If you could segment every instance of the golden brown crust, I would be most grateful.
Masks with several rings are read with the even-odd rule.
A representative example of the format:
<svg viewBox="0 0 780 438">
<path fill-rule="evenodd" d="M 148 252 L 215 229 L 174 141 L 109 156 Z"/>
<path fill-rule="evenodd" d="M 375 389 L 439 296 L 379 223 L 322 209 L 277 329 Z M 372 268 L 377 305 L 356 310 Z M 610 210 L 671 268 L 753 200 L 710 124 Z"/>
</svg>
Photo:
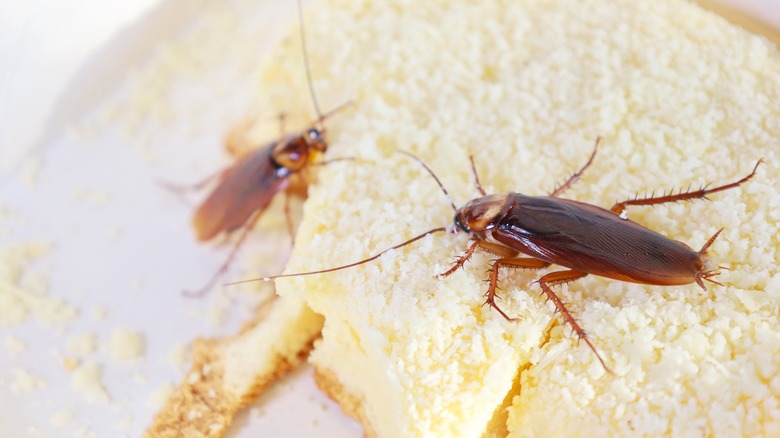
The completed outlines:
<svg viewBox="0 0 780 438">
<path fill-rule="evenodd" d="M 377 435 L 365 414 L 363 407 L 363 402 L 356 396 L 346 391 L 346 390 L 332 371 L 319 367 L 314 366 L 314 378 L 317 385 L 320 389 L 333 400 L 339 404 L 343 412 L 357 420 L 363 427 L 365 438 L 375 438 Z"/>
<path fill-rule="evenodd" d="M 158 414 L 144 436 L 148 438 L 189 437 L 219 437 L 225 434 L 236 412 L 247 405 L 279 378 L 295 368 L 307 357 L 313 346 L 314 341 L 320 337 L 318 332 L 292 357 L 277 355 L 273 359 L 273 365 L 270 372 L 254 374 L 252 381 L 237 392 L 229 390 L 225 382 L 225 369 L 228 347 L 250 335 L 267 313 L 267 306 L 261 306 L 254 319 L 243 327 L 237 335 L 219 339 L 198 339 L 194 342 L 192 365 L 184 380 L 162 410 Z"/>
</svg>

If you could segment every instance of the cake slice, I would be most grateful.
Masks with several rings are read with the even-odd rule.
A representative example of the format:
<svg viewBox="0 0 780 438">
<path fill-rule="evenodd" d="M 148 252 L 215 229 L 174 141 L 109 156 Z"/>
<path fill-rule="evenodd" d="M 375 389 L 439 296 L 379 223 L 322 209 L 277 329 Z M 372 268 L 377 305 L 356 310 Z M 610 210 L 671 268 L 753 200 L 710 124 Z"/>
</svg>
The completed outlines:
<svg viewBox="0 0 780 438">
<path fill-rule="evenodd" d="M 603 138 L 595 163 L 564 196 L 606 207 L 637 192 L 734 180 L 748 173 L 759 157 L 767 161 L 748 186 L 712 195 L 712 201 L 629 209 L 628 218 L 697 249 L 721 226 L 726 229 L 710 250 L 714 262 L 730 267 L 705 293 L 696 284 L 661 288 L 592 277 L 559 288 L 560 294 L 616 375 L 608 375 L 588 347 L 576 343 L 533 281 L 551 270 L 502 272 L 499 306 L 518 321 L 507 321 L 482 303 L 490 254 L 477 253 L 465 268 L 446 278 L 436 278 L 470 242 L 465 233 L 430 236 L 359 267 L 332 273 L 276 281 L 279 295 L 303 300 L 325 319 L 322 338 L 310 356 L 322 388 L 378 437 L 435 436 L 771 435 L 780 433 L 780 343 L 778 249 L 780 206 L 780 55 L 774 46 L 685 1 L 524 1 L 376 2 L 368 0 L 326 0 L 306 8 L 313 82 L 325 102 L 356 101 L 352 112 L 329 123 L 330 157 L 355 156 L 358 161 L 323 167 L 306 203 L 288 273 L 327 268 L 360 260 L 433 227 L 452 223 L 453 210 L 431 177 L 398 149 L 413 152 L 432 167 L 459 206 L 478 195 L 467 160 L 473 154 L 482 184 L 492 193 L 519 191 L 529 195 L 545 195 L 587 160 L 596 137 Z M 264 74 L 265 87 L 280 99 L 308 95 L 304 84 L 290 83 L 302 75 L 299 56 L 282 46 Z"/>
<path fill-rule="evenodd" d="M 319 337 L 323 319 L 311 311 L 301 300 L 291 297 L 276 299 L 259 309 L 254 320 L 247 324 L 240 333 L 232 337 L 219 339 L 199 339 L 194 343 L 191 368 L 163 409 L 157 415 L 144 436 L 151 437 L 219 437 L 224 435 L 237 411 L 248 404 L 280 377 L 300 364 L 306 357 L 315 339 Z"/>
</svg>

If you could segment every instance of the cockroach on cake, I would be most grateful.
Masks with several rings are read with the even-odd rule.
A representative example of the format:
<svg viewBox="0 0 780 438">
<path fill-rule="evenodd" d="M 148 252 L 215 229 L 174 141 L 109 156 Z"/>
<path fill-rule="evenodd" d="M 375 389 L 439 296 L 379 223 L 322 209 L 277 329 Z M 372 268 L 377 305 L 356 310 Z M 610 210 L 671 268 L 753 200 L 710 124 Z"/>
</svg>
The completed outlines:
<svg viewBox="0 0 780 438">
<path fill-rule="evenodd" d="M 249 233 L 276 195 L 284 191 L 288 201 L 292 191 L 291 178 L 313 164 L 322 164 L 338 160 L 322 161 L 315 163 L 315 159 L 327 151 L 325 120 L 349 104 L 344 104 L 323 115 L 318 104 L 311 77 L 303 25 L 302 6 L 298 0 L 298 15 L 304 63 L 311 98 L 318 118 L 312 125 L 298 133 L 283 135 L 278 139 L 258 148 L 244 153 L 230 167 L 192 187 L 198 189 L 218 178 L 216 186 L 195 212 L 192 220 L 198 241 L 207 241 L 224 232 L 228 233 L 241 229 L 241 233 L 224 263 L 206 284 L 196 292 L 185 291 L 186 295 L 201 296 L 211 289 L 219 278 L 226 272 Z M 292 239 L 293 231 L 287 203 L 285 209 L 289 231 Z M 227 144 L 229 152 L 236 153 L 231 147 L 230 137 Z M 175 190 L 183 189 L 168 185 Z"/>
<path fill-rule="evenodd" d="M 455 211 L 453 231 L 461 230 L 473 236 L 473 241 L 450 269 L 438 276 L 447 277 L 463 266 L 478 248 L 499 256 L 491 262 L 485 304 L 493 308 L 508 320 L 513 320 L 495 303 L 499 269 L 503 267 L 537 269 L 557 265 L 567 269 L 546 273 L 536 282 L 580 340 L 584 340 L 606 370 L 611 372 L 585 332 L 551 287 L 579 280 L 590 274 L 629 282 L 663 286 L 696 283 L 706 291 L 704 281 L 720 284 L 713 279 L 723 267 L 712 265 L 706 256 L 707 251 L 723 229 L 716 231 L 698 251 L 681 242 L 670 239 L 626 218 L 625 209 L 629 206 L 644 206 L 706 198 L 710 194 L 740 186 L 754 177 L 762 160 L 758 160 L 751 173 L 738 181 L 711 188 L 705 186 L 698 190 L 632 199 L 616 203 L 609 209 L 560 197 L 593 162 L 599 145 L 598 139 L 590 158 L 583 167 L 547 196 L 529 196 L 519 193 L 486 194 L 479 181 L 473 159 L 469 157 L 477 188 L 481 196 L 458 208 L 450 201 Z M 388 251 L 402 247 L 433 233 L 447 231 L 446 227 L 437 227 L 361 261 L 333 268 L 309 272 L 268 277 L 262 280 L 326 273 L 348 268 L 372 261 Z M 421 164 L 433 177 L 449 200 L 447 191 L 429 167 L 415 156 L 406 153 Z"/>
</svg>

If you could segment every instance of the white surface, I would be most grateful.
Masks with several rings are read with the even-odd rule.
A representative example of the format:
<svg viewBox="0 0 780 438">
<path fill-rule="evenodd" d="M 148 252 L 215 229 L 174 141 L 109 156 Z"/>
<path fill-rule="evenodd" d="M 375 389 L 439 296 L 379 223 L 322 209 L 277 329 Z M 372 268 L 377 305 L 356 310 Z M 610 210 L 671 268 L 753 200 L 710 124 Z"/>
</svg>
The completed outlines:
<svg viewBox="0 0 780 438">
<path fill-rule="evenodd" d="M 100 6 L 98 2 L 70 0 L 64 3 L 42 2 L 2 8 L 2 38 L 3 122 L 5 135 L 0 152 L 0 204 L 24 219 L 0 218 L 0 247 L 36 241 L 52 242 L 53 250 L 30 268 L 30 273 L 45 272 L 50 282 L 49 293 L 79 308 L 79 317 L 63 327 L 49 327 L 34 320 L 0 331 L 0 437 L 59 436 L 140 436 L 158 409 L 150 404 L 151 394 L 166 382 L 178 384 L 184 373 L 167 360 L 172 350 L 200 335 L 209 337 L 233 333 L 250 318 L 257 296 L 228 290 L 198 301 L 181 296 L 181 289 L 201 286 L 224 260 L 228 247 L 196 243 L 189 225 L 196 196 L 184 199 L 158 187 L 156 181 L 194 182 L 230 162 L 221 147 L 226 130 L 250 112 L 262 49 L 273 43 L 271 36 L 294 18 L 295 4 L 265 1 L 258 5 L 239 0 L 226 5 L 186 0 L 142 1 L 132 7 Z M 360 429 L 315 388 L 309 368 L 302 368 L 237 417 L 229 436 L 308 436 L 325 433 L 334 436 L 360 436 Z M 98 363 L 111 403 L 94 403 L 73 388 L 62 358 Z M 114 328 L 128 328 L 145 334 L 147 347 L 144 361 L 124 362 L 113 358 L 107 345 Z M 267 273 L 279 272 L 289 245 L 287 235 L 267 236 L 260 228 L 251 254 L 279 251 L 276 263 L 267 263 Z M 29 186 L 20 167 L 27 140 L 44 136 L 30 156 L 42 162 L 40 176 Z M 70 354 L 66 348 L 69 335 L 94 332 L 98 338 L 98 351 L 87 355 Z M 13 393 L 14 369 L 23 368 L 46 381 L 48 387 L 20 394 Z M 75 415 L 71 422 L 58 428 L 50 424 L 55 413 L 72 408 Z M 14 358 L 4 342 L 9 335 L 26 343 L 27 349 Z M 100 307 L 107 310 L 106 320 L 95 320 L 91 314 Z M 223 311 L 227 323 L 214 324 Z"/>
<path fill-rule="evenodd" d="M 125 76 L 127 72 L 142 72 L 146 57 L 174 39 L 195 32 L 201 11 L 219 9 L 196 0 L 145 0 L 125 3 L 75 0 L 21 2 L 0 0 L 0 204 L 22 214 L 27 221 L 1 220 L 0 246 L 31 241 L 52 241 L 56 246 L 33 270 L 51 266 L 51 296 L 60 297 L 82 309 L 79 317 L 62 332 L 33 322 L 1 331 L 24 341 L 29 348 L 14 359 L 0 343 L 0 437 L 28 436 L 35 426 L 38 436 L 69 436 L 86 426 L 97 436 L 139 436 L 156 410 L 146 404 L 150 394 L 165 382 L 178 383 L 183 374 L 165 360 L 174 347 L 199 335 L 211 336 L 233 332 L 250 314 L 251 297 L 239 294 L 226 305 L 232 318 L 217 329 L 207 321 L 210 300 L 188 300 L 178 294 L 182 288 L 200 285 L 224 258 L 225 249 L 195 243 L 189 225 L 191 208 L 155 185 L 154 180 L 193 181 L 227 162 L 219 147 L 225 129 L 247 112 L 252 94 L 245 91 L 255 78 L 240 75 L 257 70 L 248 53 L 272 42 L 254 30 L 291 20 L 295 11 L 293 2 L 282 3 L 277 12 L 241 17 L 248 29 L 232 31 L 241 42 L 225 52 L 226 66 L 212 68 L 195 62 L 175 84 L 165 82 L 160 89 L 174 95 L 173 117 L 162 123 L 164 115 L 124 113 L 105 116 L 118 108 L 110 106 L 139 91 L 130 84 L 160 85 L 151 79 Z M 306 369 L 281 384 L 255 404 L 264 415 L 240 414 L 230 436 L 305 436 L 330 432 L 331 436 L 360 436 L 360 430 L 315 389 Z M 112 399 L 112 404 L 90 404 L 71 388 L 70 377 L 61 364 L 69 333 L 97 333 L 101 347 L 86 358 L 103 365 L 103 381 Z M 145 332 L 148 346 L 144 362 L 122 363 L 111 358 L 104 345 L 115 326 Z M 780 3 L 775 0 L 723 0 L 780 28 Z M 10 392 L 11 370 L 22 367 L 46 379 L 49 387 L 20 395 Z M 23 182 L 18 167 L 33 144 L 34 155 L 44 159 L 40 178 L 32 188 Z M 59 429 L 48 424 L 53 414 L 71 405 L 76 412 L 73 422 Z M 72 198 L 84 188 L 109 195 L 105 204 Z M 108 309 L 106 321 L 94 321 L 90 313 L 99 306 Z M 260 10 L 267 5 L 247 6 L 235 0 L 230 7 Z M 82 128 L 80 136 L 64 128 L 76 120 Z M 283 246 L 284 237 L 265 237 Z M 231 70 L 230 65 L 244 62 L 251 64 Z"/>
</svg>

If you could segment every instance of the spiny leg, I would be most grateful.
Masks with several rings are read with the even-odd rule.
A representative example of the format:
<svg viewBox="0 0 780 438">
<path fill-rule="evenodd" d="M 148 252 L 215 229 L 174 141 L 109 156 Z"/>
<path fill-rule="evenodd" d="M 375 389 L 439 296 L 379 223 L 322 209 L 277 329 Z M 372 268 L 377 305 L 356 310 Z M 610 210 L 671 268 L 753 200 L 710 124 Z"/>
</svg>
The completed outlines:
<svg viewBox="0 0 780 438">
<path fill-rule="evenodd" d="M 264 211 L 264 209 L 258 209 L 248 221 L 244 225 L 237 241 L 233 246 L 227 258 L 223 264 L 205 285 L 200 289 L 195 291 L 186 290 L 182 293 L 186 296 L 198 298 L 204 296 L 214 285 L 217 281 L 228 269 L 237 254 L 239 249 L 248 236 L 249 232 L 253 229 Z"/>
<path fill-rule="evenodd" d="M 578 171 L 574 173 L 562 184 L 555 189 L 549 196 L 552 197 L 556 197 L 569 188 L 578 180 L 583 173 L 592 163 L 596 155 L 601 138 L 597 137 L 594 147 L 593 151 L 589 159 L 582 168 Z"/>
<path fill-rule="evenodd" d="M 634 205 L 654 205 L 671 202 L 685 201 L 704 198 L 708 195 L 717 192 L 726 190 L 737 187 L 753 178 L 759 166 L 763 161 L 763 159 L 759 159 L 751 173 L 743 178 L 735 182 L 711 188 L 705 186 L 698 190 L 681 192 L 677 194 L 670 193 L 666 195 L 656 197 L 651 195 L 650 197 L 644 198 L 631 199 L 617 203 L 610 209 L 617 214 L 622 215 L 627 206 Z"/>
<path fill-rule="evenodd" d="M 580 326 L 568 310 L 563 302 L 553 291 L 550 286 L 558 285 L 578 280 L 588 275 L 587 273 L 573 270 L 566 270 L 549 273 L 538 280 L 540 286 L 546 295 L 548 300 L 552 301 L 556 307 L 556 313 L 560 312 L 565 322 L 571 325 L 573 331 L 580 340 L 584 340 L 589 347 L 594 353 L 606 371 L 612 374 L 612 371 L 607 367 L 605 362 L 589 339 L 586 333 Z"/>
<path fill-rule="evenodd" d="M 498 280 L 498 269 L 502 266 L 525 269 L 543 269 L 551 264 L 538 259 L 523 257 L 515 257 L 513 258 L 503 258 L 493 261 L 490 270 L 491 274 L 488 281 L 489 287 L 486 294 L 487 298 L 484 305 L 488 305 L 500 313 L 506 319 L 511 321 L 516 319 L 508 317 L 495 303 L 496 292 Z"/>
<path fill-rule="evenodd" d="M 474 176 L 475 180 L 476 187 L 478 191 L 482 196 L 486 196 L 486 193 L 480 182 L 477 171 L 476 170 L 475 162 L 472 154 L 471 156 L 470 154 L 469 158 L 471 165 L 471 169 Z"/>
<path fill-rule="evenodd" d="M 476 239 L 453 264 L 451 268 L 445 272 L 436 276 L 446 277 L 454 273 L 458 269 L 463 267 L 466 261 L 468 261 L 478 247 L 486 251 L 505 258 L 510 258 L 516 256 L 517 252 L 509 248 L 497 244 L 485 242 Z"/>
</svg>

